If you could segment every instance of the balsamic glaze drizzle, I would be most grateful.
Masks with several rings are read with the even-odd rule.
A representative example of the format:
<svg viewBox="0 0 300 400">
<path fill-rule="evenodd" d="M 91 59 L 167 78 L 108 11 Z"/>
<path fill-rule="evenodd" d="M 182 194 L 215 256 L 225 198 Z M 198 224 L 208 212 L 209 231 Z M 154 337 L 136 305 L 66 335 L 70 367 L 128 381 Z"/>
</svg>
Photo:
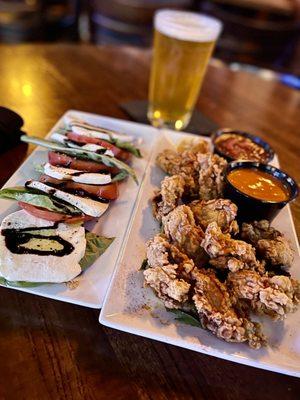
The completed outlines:
<svg viewBox="0 0 300 400">
<path fill-rule="evenodd" d="M 49 227 L 39 227 L 16 229 L 10 228 L 2 229 L 1 233 L 5 238 L 5 245 L 12 253 L 17 254 L 32 254 L 44 256 L 51 255 L 55 256 L 60 257 L 70 254 L 74 250 L 74 246 L 70 243 L 58 235 L 42 235 L 38 233 L 32 233 L 32 231 L 49 230 L 54 230 L 58 227 L 58 223 L 56 223 Z M 63 246 L 62 249 L 43 250 L 26 248 L 26 247 L 21 246 L 27 243 L 33 238 L 37 239 L 54 241 L 58 243 Z"/>
</svg>

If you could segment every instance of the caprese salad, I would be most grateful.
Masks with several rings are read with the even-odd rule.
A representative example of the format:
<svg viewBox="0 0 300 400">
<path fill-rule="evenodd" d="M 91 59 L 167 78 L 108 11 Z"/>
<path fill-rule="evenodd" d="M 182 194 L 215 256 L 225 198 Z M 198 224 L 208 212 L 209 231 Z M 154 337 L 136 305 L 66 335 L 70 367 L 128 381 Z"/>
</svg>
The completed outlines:
<svg viewBox="0 0 300 400">
<path fill-rule="evenodd" d="M 39 145 L 49 149 L 47 163 L 35 167 L 41 174 L 38 180 L 28 180 L 23 187 L 13 187 L 0 190 L 0 198 L 16 200 L 22 209 L 6 217 L 1 223 L 0 248 L 0 283 L 23 286 L 47 282 L 66 282 L 74 278 L 95 261 L 95 257 L 103 253 L 113 239 L 98 236 L 90 232 L 86 233 L 82 222 L 98 218 L 108 209 L 110 202 L 118 198 L 118 183 L 129 175 L 137 182 L 135 173 L 128 163 L 132 156 L 141 157 L 141 153 L 135 145 L 133 137 L 89 124 L 74 118 L 66 118 L 65 127 L 52 134 L 49 140 L 23 135 L 21 141 Z"/>
</svg>

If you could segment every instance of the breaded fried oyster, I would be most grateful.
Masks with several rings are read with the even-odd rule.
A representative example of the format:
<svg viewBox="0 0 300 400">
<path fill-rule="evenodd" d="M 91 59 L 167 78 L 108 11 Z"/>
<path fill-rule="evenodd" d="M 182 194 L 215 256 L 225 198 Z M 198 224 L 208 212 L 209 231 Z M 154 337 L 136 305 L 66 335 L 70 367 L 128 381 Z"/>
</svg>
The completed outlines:
<svg viewBox="0 0 300 400">
<path fill-rule="evenodd" d="M 219 156 L 211 153 L 207 153 L 195 152 L 191 150 L 187 150 L 180 153 L 174 150 L 168 149 L 159 154 L 156 160 L 157 164 L 166 172 L 170 175 L 181 175 L 185 181 L 185 193 L 191 198 L 198 198 L 206 200 L 222 197 L 224 182 L 224 175 L 227 164 L 226 160 Z"/>
<path fill-rule="evenodd" d="M 191 286 L 189 282 L 191 272 L 194 268 L 194 263 L 184 254 L 179 251 L 175 246 L 171 244 L 161 235 L 157 235 L 147 243 L 147 256 L 149 268 L 144 271 L 145 283 L 151 287 L 155 291 L 157 295 L 164 303 L 167 308 L 180 308 L 188 299 L 188 295 Z"/>
<path fill-rule="evenodd" d="M 185 184 L 184 178 L 180 175 L 174 175 L 169 177 L 165 177 L 161 183 L 161 187 L 160 191 L 157 191 L 152 201 L 153 213 L 155 218 L 159 221 L 161 221 L 162 217 L 166 215 L 178 206 L 180 200 L 184 192 Z"/>
<path fill-rule="evenodd" d="M 227 161 L 223 158 L 217 155 L 209 153 L 205 154 L 200 154 L 200 152 L 197 156 L 199 165 L 199 198 L 205 200 L 215 199 L 222 197 L 224 185 L 224 178 L 225 170 L 227 166 Z"/>
<path fill-rule="evenodd" d="M 287 239 L 283 236 L 281 232 L 270 226 L 269 222 L 265 220 L 255 221 L 252 224 L 242 223 L 241 237 L 248 242 L 252 243 L 256 248 L 258 256 L 263 259 L 269 264 L 273 266 L 282 266 L 289 268 L 293 262 L 294 256 L 293 251 Z"/>
<path fill-rule="evenodd" d="M 270 277 L 266 274 L 262 276 L 254 271 L 244 270 L 233 273 L 229 273 L 227 280 L 227 284 L 232 296 L 236 301 L 241 300 L 247 300 L 251 309 L 260 314 L 265 314 L 276 320 L 285 318 L 286 314 L 295 311 L 300 301 L 300 282 L 289 277 L 277 275 Z"/>
<path fill-rule="evenodd" d="M 265 344 L 265 338 L 260 329 L 260 325 L 245 318 L 239 317 L 233 307 L 231 302 L 229 293 L 225 285 L 218 280 L 213 272 L 202 271 L 194 269 L 192 273 L 195 283 L 193 300 L 197 309 L 202 326 L 210 331 L 219 338 L 229 342 L 247 342 L 250 347 L 257 349 Z"/>
<path fill-rule="evenodd" d="M 205 236 L 201 244 L 209 256 L 210 258 L 210 264 L 217 268 L 225 269 L 226 268 L 233 272 L 243 269 L 260 269 L 263 273 L 263 267 L 256 259 L 254 247 L 244 241 L 232 239 L 229 234 L 223 234 L 216 222 L 212 222 L 208 226 L 205 232 Z"/>
<path fill-rule="evenodd" d="M 167 215 L 162 218 L 162 223 L 165 235 L 177 246 L 183 251 L 199 266 L 206 262 L 207 258 L 201 244 L 204 237 L 204 234 L 201 228 L 196 225 L 193 213 L 189 207 L 185 205 L 181 205 L 176 208 Z"/>
<path fill-rule="evenodd" d="M 273 240 L 282 235 L 279 231 L 274 228 L 270 226 L 270 222 L 266 220 L 262 220 L 260 221 L 254 221 L 251 223 L 243 223 L 241 230 L 241 238 L 247 242 L 255 246 L 259 240 L 264 239 Z"/>
<path fill-rule="evenodd" d="M 189 204 L 189 206 L 193 213 L 197 225 L 199 225 L 204 231 L 210 223 L 215 222 L 219 226 L 223 233 L 229 233 L 236 234 L 239 230 L 237 222 L 235 220 L 237 213 L 237 206 L 229 200 L 225 199 L 215 199 L 207 201 L 202 200 L 196 200 Z"/>
</svg>

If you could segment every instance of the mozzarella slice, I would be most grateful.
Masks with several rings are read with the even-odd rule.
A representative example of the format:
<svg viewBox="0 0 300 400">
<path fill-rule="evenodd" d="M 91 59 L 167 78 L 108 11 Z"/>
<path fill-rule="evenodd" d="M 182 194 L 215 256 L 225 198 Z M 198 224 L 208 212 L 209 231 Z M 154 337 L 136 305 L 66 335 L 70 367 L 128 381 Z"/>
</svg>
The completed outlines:
<svg viewBox="0 0 300 400">
<path fill-rule="evenodd" d="M 107 184 L 111 182 L 111 174 L 91 173 L 86 173 L 78 170 L 59 167 L 54 166 L 49 163 L 44 164 L 44 173 L 53 178 L 61 180 L 70 180 L 79 183 L 83 183 L 97 185 L 103 185 Z"/>
<path fill-rule="evenodd" d="M 89 151 L 96 152 L 105 150 L 106 151 L 102 154 L 107 155 L 113 157 L 114 157 L 114 153 L 110 150 L 109 150 L 102 146 L 90 143 L 80 146 L 80 148 Z"/>
<path fill-rule="evenodd" d="M 63 134 L 57 132 L 53 132 L 51 136 L 51 140 L 62 144 L 66 144 L 67 140 L 68 140 L 66 136 Z"/>
<path fill-rule="evenodd" d="M 111 150 L 107 149 L 103 146 L 98 145 L 96 144 L 88 143 L 81 146 L 71 141 L 63 134 L 56 132 L 54 132 L 51 136 L 51 140 L 55 142 L 63 144 L 68 146 L 68 147 L 81 149 L 94 152 L 101 152 L 102 154 L 114 157 L 114 153 Z"/>
<path fill-rule="evenodd" d="M 69 225 L 61 223 L 54 229 L 49 230 L 49 235 L 58 236 L 72 245 L 73 249 L 70 253 L 62 256 L 29 254 L 31 253 L 19 254 L 13 252 L 7 247 L 3 229 L 19 229 L 39 227 L 44 228 L 54 226 L 53 222 L 49 222 L 32 216 L 25 211 L 22 210 L 9 215 L 2 221 L 0 239 L 0 275 L 10 281 L 45 282 L 61 283 L 69 281 L 81 273 L 81 268 L 78 262 L 84 257 L 86 246 L 85 231 L 83 227 L 73 227 Z M 21 244 L 24 248 L 41 249 L 44 244 L 52 240 L 46 238 L 33 238 L 27 244 Z M 44 229 L 41 231 L 31 231 L 43 235 Z"/>
<path fill-rule="evenodd" d="M 87 122 L 68 116 L 69 117 L 65 117 L 65 122 L 71 129 L 75 133 L 86 136 L 91 137 L 107 140 L 109 141 L 111 138 L 117 139 L 123 142 L 132 142 L 135 137 L 127 135 L 118 133 L 112 130 L 100 127 L 95 126 L 87 123 Z"/>
<path fill-rule="evenodd" d="M 26 187 L 37 189 L 49 194 L 54 197 L 61 200 L 65 201 L 70 204 L 76 207 L 80 210 L 85 214 L 94 217 L 100 217 L 107 209 L 110 203 L 101 202 L 71 194 L 58 189 L 55 189 L 41 182 L 35 181 L 26 181 Z"/>
</svg>

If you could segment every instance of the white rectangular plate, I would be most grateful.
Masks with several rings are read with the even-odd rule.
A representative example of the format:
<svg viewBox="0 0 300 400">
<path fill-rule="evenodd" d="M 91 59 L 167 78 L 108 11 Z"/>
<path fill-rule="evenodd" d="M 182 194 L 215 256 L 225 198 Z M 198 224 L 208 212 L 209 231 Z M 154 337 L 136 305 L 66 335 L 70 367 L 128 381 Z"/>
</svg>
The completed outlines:
<svg viewBox="0 0 300 400">
<path fill-rule="evenodd" d="M 99 322 L 110 327 L 193 350 L 199 352 L 247 365 L 296 376 L 300 376 L 300 310 L 294 314 L 288 315 L 285 322 L 272 322 L 266 317 L 260 320 L 263 324 L 263 329 L 268 337 L 270 345 L 266 348 L 258 350 L 249 349 L 246 344 L 231 344 L 218 339 L 208 332 L 201 329 L 185 325 L 175 321 L 173 315 L 165 310 L 162 304 L 153 293 L 151 289 L 143 287 L 143 273 L 139 269 L 145 256 L 145 243 L 159 231 L 158 223 L 154 219 L 149 201 L 154 191 L 159 185 L 165 174 L 155 165 L 155 159 L 158 153 L 183 138 L 191 135 L 167 131 L 157 139 L 145 176 L 136 207 L 117 264 L 100 316 Z M 298 244 L 289 207 L 285 207 L 274 221 L 273 225 L 286 235 L 295 251 L 295 259 L 291 272 L 294 277 L 300 278 Z M 278 165 L 277 158 L 273 165 Z"/>
<path fill-rule="evenodd" d="M 94 308 L 101 308 L 103 301 L 129 222 L 140 187 L 134 183 L 133 179 L 127 178 L 119 187 L 120 196 L 117 200 L 111 203 L 107 212 L 99 219 L 98 223 L 86 225 L 89 229 L 98 234 L 110 237 L 115 237 L 114 241 L 105 253 L 88 269 L 78 278 L 79 284 L 75 289 L 71 290 L 64 284 L 52 284 L 31 288 L 12 288 L 14 289 L 54 299 Z M 141 184 L 156 136 L 157 130 L 149 126 L 77 111 L 70 110 L 61 118 L 48 134 L 49 135 L 58 128 L 63 126 L 64 116 L 71 115 L 97 125 L 132 135 L 136 137 L 143 156 L 141 159 L 133 158 L 132 165 Z M 38 178 L 39 174 L 34 169 L 35 164 L 44 163 L 47 159 L 47 150 L 39 147 L 32 153 L 3 187 L 24 185 L 25 181 L 31 178 Z M 17 210 L 19 205 L 14 201 L 0 199 L 0 222 L 7 215 Z"/>
</svg>

